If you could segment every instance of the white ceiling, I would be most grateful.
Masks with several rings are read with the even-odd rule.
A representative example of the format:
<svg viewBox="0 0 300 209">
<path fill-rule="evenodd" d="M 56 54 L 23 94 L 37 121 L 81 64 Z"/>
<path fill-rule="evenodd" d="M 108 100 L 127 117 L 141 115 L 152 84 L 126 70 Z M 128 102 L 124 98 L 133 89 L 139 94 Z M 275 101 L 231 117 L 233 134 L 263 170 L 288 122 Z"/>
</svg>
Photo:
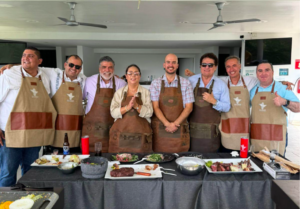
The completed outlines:
<svg viewBox="0 0 300 209">
<path fill-rule="evenodd" d="M 63 23 L 57 17 L 70 18 L 69 6 L 63 1 L 56 0 L 52 1 L 4 1 L 0 1 L 0 39 L 25 41 L 50 46 L 71 46 L 82 45 L 94 47 L 113 48 L 124 48 L 128 47 L 139 48 L 194 48 L 205 45 L 218 44 L 225 45 L 225 40 L 231 40 L 233 45 L 238 44 L 239 35 L 249 33 L 280 33 L 284 32 L 293 33 L 300 33 L 300 1 L 277 1 L 273 0 L 263 1 L 229 1 L 222 10 L 223 20 L 226 21 L 255 18 L 262 19 L 263 23 L 249 23 L 231 24 L 211 31 L 207 31 L 213 25 L 194 25 L 190 22 L 215 22 L 219 12 L 214 4 L 217 1 L 203 1 L 199 0 L 189 1 L 179 1 L 142 0 L 138 9 L 138 0 L 103 0 L 93 1 L 79 0 L 75 10 L 76 21 L 82 22 L 107 25 L 108 29 L 97 28 L 82 26 L 72 27 L 55 25 Z M 234 38 L 227 36 L 229 34 L 237 34 Z M 212 41 L 218 39 L 219 43 Z"/>
</svg>

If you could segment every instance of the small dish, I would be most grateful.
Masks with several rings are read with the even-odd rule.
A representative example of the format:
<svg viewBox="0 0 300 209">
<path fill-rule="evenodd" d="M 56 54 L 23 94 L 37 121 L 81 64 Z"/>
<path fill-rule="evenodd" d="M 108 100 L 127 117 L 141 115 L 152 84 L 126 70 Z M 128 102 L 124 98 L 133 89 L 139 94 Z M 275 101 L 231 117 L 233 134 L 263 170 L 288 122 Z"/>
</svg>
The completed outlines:
<svg viewBox="0 0 300 209">
<path fill-rule="evenodd" d="M 74 172 L 76 168 L 77 166 L 78 168 L 78 163 L 70 162 L 67 162 L 63 163 L 57 166 L 58 169 L 62 171 L 62 173 L 66 174 L 70 174 Z"/>
</svg>

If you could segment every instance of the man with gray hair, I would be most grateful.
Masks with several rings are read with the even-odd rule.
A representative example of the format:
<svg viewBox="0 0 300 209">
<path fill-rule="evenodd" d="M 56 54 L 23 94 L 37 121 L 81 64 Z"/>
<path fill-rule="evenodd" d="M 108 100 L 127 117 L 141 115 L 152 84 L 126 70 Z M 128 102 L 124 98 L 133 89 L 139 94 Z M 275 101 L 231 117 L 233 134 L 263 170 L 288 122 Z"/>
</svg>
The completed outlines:
<svg viewBox="0 0 300 209">
<path fill-rule="evenodd" d="M 90 151 L 93 152 L 94 150 L 94 144 L 97 142 L 102 142 L 102 152 L 108 152 L 109 130 L 114 121 L 110 113 L 110 107 L 111 101 L 116 90 L 126 85 L 126 82 L 114 75 L 114 68 L 115 64 L 112 58 L 108 56 L 105 56 L 99 59 L 99 74 L 97 74 L 87 78 L 83 94 L 83 98 L 87 99 L 86 114 L 83 122 L 82 135 L 88 135 L 89 139 Z"/>
<path fill-rule="evenodd" d="M 244 77 L 240 75 L 241 64 L 240 63 L 240 58 L 236 56 L 230 56 L 225 59 L 225 66 L 228 76 L 221 78 L 226 84 L 229 88 L 231 107 L 230 111 L 221 113 L 221 122 L 219 127 L 221 134 L 221 138 L 222 146 L 221 151 L 224 152 L 232 150 L 240 150 L 240 141 L 241 137 L 245 137 L 249 139 L 250 117 L 250 108 L 249 104 L 250 98 L 249 91 L 258 83 L 258 79 L 254 77 L 246 76 Z"/>
</svg>

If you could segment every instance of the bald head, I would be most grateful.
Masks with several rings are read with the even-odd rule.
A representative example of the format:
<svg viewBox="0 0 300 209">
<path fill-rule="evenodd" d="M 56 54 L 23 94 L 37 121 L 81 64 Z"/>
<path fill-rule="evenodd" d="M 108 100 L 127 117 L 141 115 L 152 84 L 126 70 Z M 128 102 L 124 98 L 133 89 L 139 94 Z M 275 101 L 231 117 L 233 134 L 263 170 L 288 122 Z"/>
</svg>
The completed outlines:
<svg viewBox="0 0 300 209">
<path fill-rule="evenodd" d="M 174 54 L 169 54 L 165 57 L 165 61 L 163 65 L 163 66 L 167 74 L 175 74 L 177 69 L 178 69 L 178 59 L 176 55 Z"/>
</svg>

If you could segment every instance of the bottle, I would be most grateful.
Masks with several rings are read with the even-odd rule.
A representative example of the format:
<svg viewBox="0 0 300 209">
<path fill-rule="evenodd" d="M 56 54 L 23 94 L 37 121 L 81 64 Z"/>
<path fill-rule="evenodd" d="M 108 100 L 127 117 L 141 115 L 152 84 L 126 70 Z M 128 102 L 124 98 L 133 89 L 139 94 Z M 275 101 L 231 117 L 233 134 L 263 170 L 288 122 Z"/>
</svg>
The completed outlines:
<svg viewBox="0 0 300 209">
<path fill-rule="evenodd" d="M 69 155 L 70 154 L 69 145 L 68 139 L 68 135 L 66 132 L 65 134 L 63 146 L 63 155 Z"/>
</svg>

